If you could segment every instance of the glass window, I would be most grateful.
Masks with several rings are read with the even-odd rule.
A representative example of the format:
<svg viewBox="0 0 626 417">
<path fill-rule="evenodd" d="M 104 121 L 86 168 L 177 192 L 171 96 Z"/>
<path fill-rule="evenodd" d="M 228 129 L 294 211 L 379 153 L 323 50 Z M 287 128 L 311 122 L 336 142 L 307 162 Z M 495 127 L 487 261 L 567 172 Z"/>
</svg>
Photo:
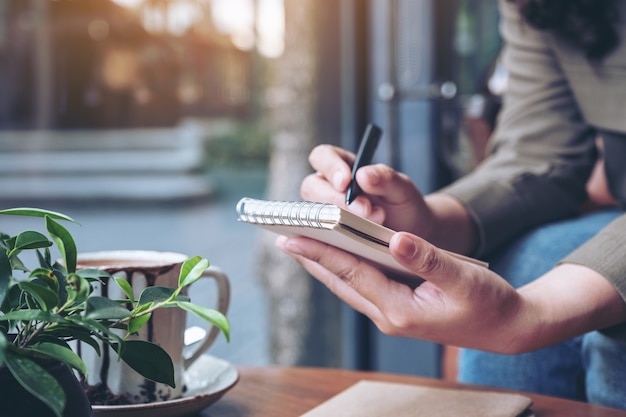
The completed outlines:
<svg viewBox="0 0 626 417">
<path fill-rule="evenodd" d="M 264 192 L 269 148 L 268 135 L 261 123 L 262 111 L 260 96 L 264 62 L 282 53 L 282 0 L 1 0 L 0 7 L 0 203 L 1 207 L 36 206 L 63 212 L 82 224 L 68 226 L 76 237 L 79 250 L 142 249 L 173 251 L 202 256 L 224 270 L 237 285 L 233 285 L 232 322 L 234 344 L 227 345 L 222 339 L 212 348 L 216 355 L 239 364 L 265 364 L 269 359 L 264 297 L 251 262 L 246 259 L 254 254 L 249 226 L 236 223 L 234 205 L 242 195 L 258 197 Z M 0 231 L 23 230 L 25 220 L 1 218 Z M 191 299 L 212 304 L 211 288 L 199 288 Z"/>
</svg>

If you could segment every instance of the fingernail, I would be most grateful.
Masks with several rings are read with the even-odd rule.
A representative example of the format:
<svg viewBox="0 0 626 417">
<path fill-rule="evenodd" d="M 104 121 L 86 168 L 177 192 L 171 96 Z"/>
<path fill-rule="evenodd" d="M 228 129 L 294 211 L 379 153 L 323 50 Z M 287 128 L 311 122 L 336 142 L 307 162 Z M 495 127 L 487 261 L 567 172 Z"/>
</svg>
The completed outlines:
<svg viewBox="0 0 626 417">
<path fill-rule="evenodd" d="M 276 239 L 275 242 L 275 246 L 282 250 L 286 249 L 285 248 L 285 245 L 287 241 L 288 238 L 287 237 L 283 235 L 279 235 Z"/>
<path fill-rule="evenodd" d="M 408 259 L 413 258 L 417 253 L 417 247 L 412 239 L 406 236 L 401 235 L 396 239 L 398 239 L 397 246 L 397 252 L 402 256 Z"/>
</svg>

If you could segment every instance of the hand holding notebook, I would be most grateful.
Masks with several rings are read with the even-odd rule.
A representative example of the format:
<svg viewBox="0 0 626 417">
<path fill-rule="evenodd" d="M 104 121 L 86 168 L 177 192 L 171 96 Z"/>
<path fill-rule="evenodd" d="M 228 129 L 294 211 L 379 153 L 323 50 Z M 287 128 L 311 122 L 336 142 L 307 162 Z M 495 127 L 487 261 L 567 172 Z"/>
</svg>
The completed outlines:
<svg viewBox="0 0 626 417">
<path fill-rule="evenodd" d="M 318 240 L 364 258 L 391 271 L 405 275 L 415 274 L 398 263 L 391 255 L 389 251 L 389 242 L 395 231 L 361 217 L 336 205 L 304 201 L 277 201 L 242 198 L 237 205 L 238 220 L 252 224 L 276 233 L 291 236 L 302 236 Z M 448 252 L 451 256 L 487 267 L 485 263 L 456 253 Z"/>
</svg>

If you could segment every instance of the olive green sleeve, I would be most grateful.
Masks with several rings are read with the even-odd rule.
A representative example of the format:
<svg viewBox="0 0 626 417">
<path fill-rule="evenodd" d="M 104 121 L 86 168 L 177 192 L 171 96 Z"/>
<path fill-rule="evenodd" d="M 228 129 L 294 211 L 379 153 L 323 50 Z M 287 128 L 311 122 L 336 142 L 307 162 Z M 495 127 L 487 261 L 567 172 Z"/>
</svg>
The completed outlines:
<svg viewBox="0 0 626 417">
<path fill-rule="evenodd" d="M 554 40 L 547 34 L 534 30 L 523 22 L 514 4 L 501 0 L 499 4 L 501 11 L 501 31 L 505 43 L 502 55 L 503 64 L 509 73 L 508 89 L 503 98 L 503 106 L 498 119 L 497 127 L 490 141 L 489 156 L 471 173 L 440 191 L 456 198 L 466 207 L 476 225 L 479 237 L 479 246 L 473 255 L 483 256 L 532 227 L 575 215 L 587 197 L 585 185 L 596 159 L 594 133 L 581 114 L 567 78 L 554 51 Z"/>
<path fill-rule="evenodd" d="M 570 254 L 560 261 L 560 263 L 572 263 L 586 266 L 594 270 L 602 275 L 609 280 L 624 300 L 626 301 L 626 213 L 609 224 L 597 234 Z"/>
</svg>

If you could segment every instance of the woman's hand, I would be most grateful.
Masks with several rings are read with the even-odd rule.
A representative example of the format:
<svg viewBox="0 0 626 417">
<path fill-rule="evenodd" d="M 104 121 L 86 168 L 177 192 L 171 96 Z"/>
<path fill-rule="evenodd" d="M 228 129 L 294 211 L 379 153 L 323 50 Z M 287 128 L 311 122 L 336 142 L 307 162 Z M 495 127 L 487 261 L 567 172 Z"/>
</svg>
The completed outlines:
<svg viewBox="0 0 626 417">
<path fill-rule="evenodd" d="M 424 236 L 430 231 L 433 216 L 422 195 L 408 177 L 383 164 L 375 164 L 362 167 L 357 172 L 357 181 L 363 193 L 347 208 L 357 214 L 396 230 L 405 230 Z M 305 179 L 301 186 L 301 195 L 305 200 L 326 202 L 345 207 L 345 194 L 351 179 L 351 167 L 355 158 L 354 154 L 340 148 L 329 145 L 320 145 L 313 149 L 309 157 L 309 162 L 316 172 Z"/>
<path fill-rule="evenodd" d="M 320 242 L 304 238 L 278 237 L 277 246 L 290 255 L 345 302 L 371 319 L 382 332 L 392 335 L 416 338 L 446 344 L 504 353 L 518 353 L 550 345 L 588 331 L 615 324 L 626 319 L 626 305 L 608 281 L 596 272 L 582 266 L 567 264 L 559 266 L 520 290 L 516 290 L 503 279 L 488 269 L 453 257 L 416 236 L 401 232 L 395 234 L 390 243 L 390 250 L 395 259 L 426 281 L 415 289 L 390 279 L 377 268 L 360 258 Z"/>
<path fill-rule="evenodd" d="M 405 231 L 420 236 L 439 247 L 465 254 L 471 253 L 476 244 L 476 232 L 468 213 L 462 205 L 451 197 L 441 194 L 432 194 L 425 198 L 414 184 L 409 177 L 383 164 L 374 164 L 362 167 L 357 172 L 357 181 L 363 193 L 347 208 L 357 214 L 397 231 Z M 345 193 L 351 179 L 351 167 L 355 158 L 354 154 L 340 148 L 329 145 L 320 145 L 313 149 L 309 157 L 309 162 L 316 172 L 310 175 L 301 183 L 301 197 L 306 200 L 325 202 L 345 207 Z"/>
<path fill-rule="evenodd" d="M 381 331 L 389 335 L 415 338 L 455 345 L 507 352 L 513 341 L 508 329 L 517 319 L 523 300 L 509 284 L 488 269 L 457 259 L 434 247 L 416 236 L 401 232 L 396 234 L 390 243 L 390 249 L 395 258 L 426 281 L 414 289 L 387 277 L 379 269 L 360 258 L 338 249 L 310 239 L 278 237 L 277 246 L 290 255 L 341 299 L 358 311 L 370 318 Z"/>
</svg>

